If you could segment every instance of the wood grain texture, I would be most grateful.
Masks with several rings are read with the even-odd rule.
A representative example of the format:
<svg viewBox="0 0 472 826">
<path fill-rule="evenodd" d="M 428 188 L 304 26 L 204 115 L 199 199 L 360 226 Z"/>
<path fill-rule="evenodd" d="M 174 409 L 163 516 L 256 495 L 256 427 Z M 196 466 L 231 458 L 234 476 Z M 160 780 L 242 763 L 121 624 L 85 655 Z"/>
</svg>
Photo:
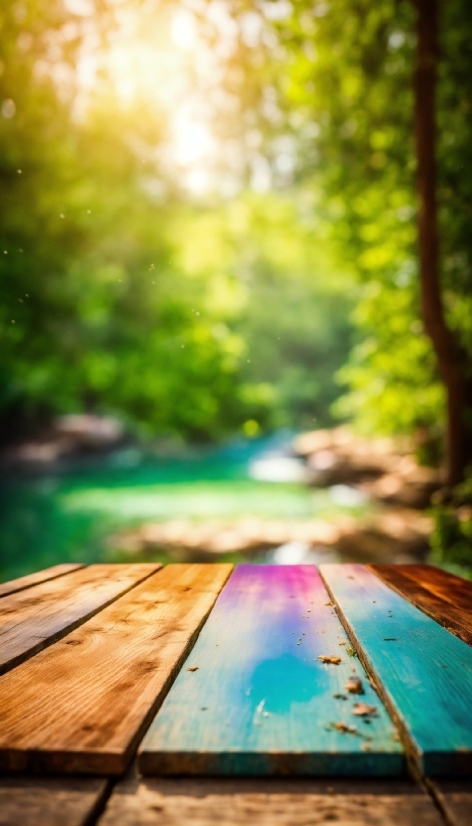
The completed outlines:
<svg viewBox="0 0 472 826">
<path fill-rule="evenodd" d="M 108 782 L 101 778 L 37 778 L 11 775 L 0 777 L 0 826 L 86 826 L 103 804 L 108 788 Z"/>
<path fill-rule="evenodd" d="M 149 578 L 62 640 L 0 678 L 0 767 L 4 769 L 105 774 L 119 774 L 125 770 L 144 730 L 152 718 L 174 675 L 232 569 L 232 565 L 169 565 L 161 572 Z"/>
<path fill-rule="evenodd" d="M 388 585 L 445 628 L 472 647 L 472 583 L 468 582 L 427 565 L 381 565 L 374 564 L 367 566 Z"/>
<path fill-rule="evenodd" d="M 384 782 L 359 778 L 354 781 L 338 778 L 319 780 L 304 778 L 159 778 L 140 778 L 134 774 L 117 785 L 99 822 L 99 826 L 195 826 L 296 826 L 320 826 L 332 822 L 339 826 L 444 826 L 438 811 L 428 796 L 412 783 L 395 779 Z"/>
<path fill-rule="evenodd" d="M 348 654 L 347 638 L 314 566 L 276 566 L 240 565 L 225 586 L 199 638 L 140 748 L 140 768 L 145 773 L 243 774 L 248 775 L 297 774 L 384 775 L 401 773 L 403 769 L 402 749 L 395 739 L 395 730 L 357 660 Z M 365 695 L 349 694 L 343 686 L 355 673 L 363 679 Z M 355 717 L 355 703 L 361 701 L 375 707 L 376 717 Z M 319 655 L 340 657 L 340 664 L 320 662 Z"/>
<path fill-rule="evenodd" d="M 401 567 L 405 574 L 430 591 L 454 606 L 459 607 L 466 611 L 470 612 L 472 604 L 472 582 L 430 565 L 412 565 L 402 565 Z"/>
<path fill-rule="evenodd" d="M 450 778 L 438 778 L 433 781 L 429 780 L 428 784 L 441 809 L 444 813 L 450 826 L 472 826 L 472 783 Z"/>
<path fill-rule="evenodd" d="M 0 600 L 0 675 L 4 673 L 58 640 L 160 568 L 161 564 L 122 564 L 110 565 L 96 564 L 71 573 L 64 577 L 41 583 L 26 590 L 7 596 Z"/>
<path fill-rule="evenodd" d="M 84 563 L 63 563 L 51 567 L 4 583 L 0 583 L 0 598 L 15 592 L 27 589 L 42 582 L 54 579 L 85 567 Z"/>
<path fill-rule="evenodd" d="M 472 649 L 387 586 L 371 571 L 363 565 L 320 565 L 320 572 L 362 660 L 374 678 L 381 694 L 398 724 L 413 764 L 422 773 L 428 775 L 458 775 L 472 773 Z"/>
</svg>

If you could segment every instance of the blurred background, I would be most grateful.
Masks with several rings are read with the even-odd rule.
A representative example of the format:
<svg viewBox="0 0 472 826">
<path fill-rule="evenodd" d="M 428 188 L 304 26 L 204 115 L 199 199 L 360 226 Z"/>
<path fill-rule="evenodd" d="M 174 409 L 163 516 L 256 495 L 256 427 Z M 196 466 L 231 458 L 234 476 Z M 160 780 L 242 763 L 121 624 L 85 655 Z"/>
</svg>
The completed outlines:
<svg viewBox="0 0 472 826">
<path fill-rule="evenodd" d="M 346 560 L 399 562 L 429 560 L 470 577 L 472 568 L 472 373 L 472 8 L 468 0 L 450 0 L 441 7 L 434 54 L 436 139 L 430 135 L 438 166 L 427 173 L 437 205 L 432 218 L 439 232 L 437 324 L 428 315 L 428 289 L 417 225 L 425 204 L 415 181 L 423 159 L 415 133 L 420 83 L 421 2 L 374 0 L 3 0 L 0 16 L 0 579 L 7 579 L 63 561 L 242 560 L 288 563 Z M 441 349 L 441 331 L 448 335 L 448 358 Z"/>
</svg>

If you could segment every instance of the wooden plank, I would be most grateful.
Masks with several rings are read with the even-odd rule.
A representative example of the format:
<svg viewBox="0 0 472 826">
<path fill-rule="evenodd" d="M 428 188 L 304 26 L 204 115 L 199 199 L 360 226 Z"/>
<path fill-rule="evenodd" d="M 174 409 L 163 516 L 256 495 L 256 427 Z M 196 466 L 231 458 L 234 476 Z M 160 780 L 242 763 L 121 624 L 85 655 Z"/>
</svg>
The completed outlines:
<svg viewBox="0 0 472 826">
<path fill-rule="evenodd" d="M 428 779 L 428 785 L 440 808 L 444 813 L 448 823 L 451 826 L 472 826 L 472 784 L 468 781 L 449 778 L 438 778 L 433 781 Z"/>
<path fill-rule="evenodd" d="M 399 566 L 405 574 L 411 578 L 420 585 L 452 605 L 470 613 L 472 608 L 472 582 L 430 565 L 421 565 L 412 564 Z"/>
<path fill-rule="evenodd" d="M 23 771 L 30 769 L 42 771 L 106 774 L 119 774 L 125 770 L 144 730 L 149 723 L 182 660 L 195 638 L 232 568 L 229 564 L 169 565 L 160 573 L 148 579 L 62 640 L 0 678 L 0 768 Z"/>
<path fill-rule="evenodd" d="M 140 768 L 144 773 L 271 774 L 400 774 L 403 768 L 403 755 L 392 724 L 355 658 L 349 656 L 346 635 L 330 604 L 327 593 L 314 566 L 272 566 L 240 565 L 222 592 L 205 627 L 145 739 L 140 751 Z M 347 680 L 355 674 L 363 680 L 365 694 L 360 696 L 344 690 Z M 376 708 L 376 717 L 355 717 L 355 703 L 361 702 Z M 321 662 L 319 656 L 341 657 L 339 664 Z"/>
<path fill-rule="evenodd" d="M 107 780 L 102 778 L 38 778 L 12 775 L 0 777 L 0 826 L 85 826 L 90 823 L 91 819 L 102 807 L 109 785 Z"/>
<path fill-rule="evenodd" d="M 99 821 L 99 826 L 204 826 L 295 826 L 319 826 L 332 822 L 339 826 L 436 826 L 443 826 L 442 818 L 429 797 L 417 786 L 411 782 L 392 778 L 388 781 L 360 778 L 353 780 L 334 778 L 324 779 L 292 778 L 143 778 L 134 773 L 116 786 Z"/>
<path fill-rule="evenodd" d="M 26 590 L 4 597 L 0 602 L 0 675 L 4 673 L 63 637 L 113 601 L 159 569 L 161 564 L 140 564 L 92 565 L 59 578 L 36 585 Z"/>
<path fill-rule="evenodd" d="M 320 565 L 321 574 L 363 662 L 377 684 L 378 689 L 398 724 L 414 767 L 422 773 L 429 775 L 458 775 L 472 773 L 472 649 L 388 587 L 371 571 L 363 565 Z"/>
<path fill-rule="evenodd" d="M 30 588 L 35 585 L 45 581 L 51 580 L 85 567 L 84 563 L 62 563 L 10 581 L 5 582 L 0 584 L 0 598 L 12 593 Z"/>
<path fill-rule="evenodd" d="M 386 565 L 375 564 L 367 566 L 388 585 L 445 628 L 468 644 L 472 646 L 472 584 L 460 579 L 446 574 L 442 589 L 440 586 L 443 572 L 426 565 Z M 457 586 L 457 605 L 453 601 Z M 465 601 L 463 596 L 467 596 L 467 608 L 463 607 Z M 448 600 L 441 596 L 441 592 L 448 595 Z"/>
</svg>

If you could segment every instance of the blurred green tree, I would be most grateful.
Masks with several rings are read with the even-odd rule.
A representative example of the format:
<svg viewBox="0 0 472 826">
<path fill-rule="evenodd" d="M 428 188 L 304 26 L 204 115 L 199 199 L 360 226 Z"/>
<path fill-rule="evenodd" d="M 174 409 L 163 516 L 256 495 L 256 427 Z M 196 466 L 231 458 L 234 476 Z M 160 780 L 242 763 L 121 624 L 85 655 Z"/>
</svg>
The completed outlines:
<svg viewBox="0 0 472 826">
<path fill-rule="evenodd" d="M 2 7 L 0 83 L 0 224 L 1 228 L 0 403 L 4 439 L 57 413 L 84 410 L 117 414 L 146 433 L 171 433 L 193 439 L 222 437 L 250 422 L 249 431 L 284 425 L 300 427 L 329 421 L 329 406 L 339 393 L 332 376 L 344 361 L 349 345 L 351 299 L 344 297 L 320 238 L 300 217 L 300 209 L 287 194 L 272 192 L 257 198 L 242 188 L 232 201 L 205 194 L 198 205 L 186 196 L 162 150 L 169 140 L 168 114 L 136 93 L 123 104 L 103 66 L 89 86 L 82 80 L 99 51 L 107 52 L 122 13 L 145 14 L 139 3 L 8 1 Z"/>
<path fill-rule="evenodd" d="M 297 138 L 297 178 L 316 187 L 343 266 L 352 265 L 364 287 L 354 315 L 360 340 L 339 377 L 353 388 L 336 409 L 353 415 L 368 429 L 405 431 L 447 429 L 449 483 L 456 483 L 472 458 L 471 337 L 471 235 L 469 231 L 472 169 L 471 130 L 472 54 L 469 47 L 472 30 L 472 8 L 463 0 L 453 0 L 441 6 L 437 51 L 433 4 L 428 2 L 345 0 L 316 2 L 275 0 L 260 7 L 263 28 L 277 38 L 259 76 L 258 101 L 267 100 L 269 91 L 274 102 L 268 117 L 260 105 L 261 122 L 269 121 L 266 131 L 270 157 L 274 129 Z M 247 86 L 260 59 L 255 48 L 247 50 Z M 435 248 L 435 198 L 439 208 L 440 250 Z M 437 174 L 434 165 L 434 115 L 438 122 Z M 419 249 L 416 224 L 419 211 Z M 240 14 L 243 19 L 248 9 L 243 5 Z M 417 143 L 415 147 L 415 94 Z"/>
</svg>

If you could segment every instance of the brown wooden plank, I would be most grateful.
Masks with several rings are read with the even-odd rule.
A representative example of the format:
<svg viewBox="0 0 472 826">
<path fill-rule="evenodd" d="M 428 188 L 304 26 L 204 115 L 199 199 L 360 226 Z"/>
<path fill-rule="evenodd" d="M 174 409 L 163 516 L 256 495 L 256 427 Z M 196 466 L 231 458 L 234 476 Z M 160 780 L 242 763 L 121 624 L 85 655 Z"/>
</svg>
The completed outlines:
<svg viewBox="0 0 472 826">
<path fill-rule="evenodd" d="M 150 721 L 232 569 L 230 564 L 168 565 L 160 574 L 148 579 L 62 640 L 23 664 L 0 679 L 0 767 L 4 769 L 106 774 L 119 774 L 125 770 L 140 739 Z"/>
<path fill-rule="evenodd" d="M 408 576 L 431 592 L 453 605 L 461 608 L 466 611 L 470 612 L 472 603 L 472 582 L 469 581 L 436 567 L 429 565 L 410 564 L 400 566 Z"/>
<path fill-rule="evenodd" d="M 412 782 L 393 779 L 389 781 L 369 780 L 286 778 L 199 778 L 149 779 L 133 774 L 116 786 L 99 821 L 99 826 L 215 826 L 314 826 L 333 822 L 338 826 L 442 826 L 443 820 L 430 798 Z"/>
<path fill-rule="evenodd" d="M 458 779 L 444 778 L 439 779 L 435 778 L 434 782 L 430 780 L 427 781 L 429 787 L 439 806 L 446 816 L 447 821 L 450 826 L 472 826 L 472 782 Z"/>
<path fill-rule="evenodd" d="M 426 783 L 431 793 L 445 817 L 449 826 L 472 826 L 472 781 L 468 780 L 466 781 L 449 777 L 438 778 L 426 778 Z"/>
<path fill-rule="evenodd" d="M 85 567 L 84 563 L 62 563 L 10 581 L 5 582 L 0 584 L 0 598 L 15 592 L 27 589 L 37 584 L 63 576 L 74 571 Z"/>
<path fill-rule="evenodd" d="M 26 590 L 4 597 L 0 602 L 0 675 L 4 673 L 58 640 L 160 568 L 160 564 L 110 565 L 97 564 L 89 566 L 63 577 L 36 585 Z"/>
<path fill-rule="evenodd" d="M 472 646 L 472 584 L 466 581 L 428 565 L 391 565 L 373 564 L 368 567 L 390 587 L 448 630 L 468 644 Z"/>
<path fill-rule="evenodd" d="M 95 813 L 100 810 L 109 787 L 108 780 L 101 778 L 39 778 L 9 775 L 0 777 L 0 826 L 86 826 Z"/>
</svg>

